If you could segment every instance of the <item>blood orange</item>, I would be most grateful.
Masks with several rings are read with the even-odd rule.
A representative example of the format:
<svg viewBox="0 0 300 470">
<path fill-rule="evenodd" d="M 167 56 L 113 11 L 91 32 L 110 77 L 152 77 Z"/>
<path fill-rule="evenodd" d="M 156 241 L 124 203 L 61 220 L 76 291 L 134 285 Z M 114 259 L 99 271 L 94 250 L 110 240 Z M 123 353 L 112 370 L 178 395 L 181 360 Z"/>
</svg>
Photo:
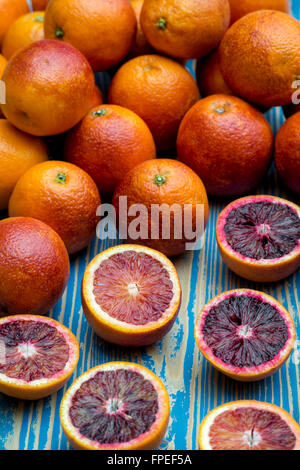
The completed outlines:
<svg viewBox="0 0 300 470">
<path fill-rule="evenodd" d="M 200 350 L 209 362 L 219 370 L 233 379 L 243 381 L 252 381 L 259 380 L 274 373 L 287 359 L 290 354 L 295 341 L 295 329 L 293 321 L 289 314 L 282 305 L 270 296 L 264 293 L 248 289 L 236 289 L 219 295 L 212 299 L 203 309 L 198 316 L 195 327 L 195 339 Z"/>
<path fill-rule="evenodd" d="M 78 362 L 79 352 L 78 342 L 70 330 L 53 319 L 34 315 L 16 315 L 0 319 L 0 392 L 17 398 L 34 400 L 47 396 L 61 388 L 72 374 Z"/>
<path fill-rule="evenodd" d="M 218 218 L 216 236 L 221 255 L 228 267 L 237 274 L 249 280 L 260 282 L 276 282 L 288 276 L 297 270 L 300 265 L 300 209 L 298 205 L 277 197 L 260 195 L 262 196 L 248 196 L 237 200 L 228 205 L 221 213 Z"/>
<path fill-rule="evenodd" d="M 242 401 L 230 402 L 218 407 L 211 411 L 204 419 L 201 424 L 199 435 L 199 444 L 200 450 L 300 450 L 300 430 L 299 426 L 293 418 L 284 410 L 275 405 L 251 400 L 246 400 Z"/>
<path fill-rule="evenodd" d="M 86 372 L 74 382 L 63 398 L 60 411 L 62 426 L 67 437 L 73 447 L 77 449 L 96 450 L 143 450 L 156 449 L 160 444 L 165 434 L 169 418 L 169 399 L 168 394 L 161 380 L 149 370 L 142 366 L 135 364 L 123 362 L 113 362 L 98 366 Z"/>
<path fill-rule="evenodd" d="M 96 256 L 87 267 L 82 282 L 82 303 L 84 312 L 88 321 L 98 335 L 107 341 L 125 346 L 139 346 L 152 344 L 160 339 L 171 329 L 179 310 L 181 299 L 181 286 L 174 265 L 162 254 L 152 249 L 137 245 L 121 245 L 109 249 Z"/>
</svg>

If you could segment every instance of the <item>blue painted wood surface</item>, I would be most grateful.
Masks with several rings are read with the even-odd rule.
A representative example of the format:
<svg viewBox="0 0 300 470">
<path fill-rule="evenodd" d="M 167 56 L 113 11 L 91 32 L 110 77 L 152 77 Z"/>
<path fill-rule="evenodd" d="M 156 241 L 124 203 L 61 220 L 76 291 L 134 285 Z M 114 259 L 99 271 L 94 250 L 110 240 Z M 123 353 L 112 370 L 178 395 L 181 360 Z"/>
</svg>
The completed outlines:
<svg viewBox="0 0 300 470">
<path fill-rule="evenodd" d="M 37 402 L 27 402 L 10 398 L 0 394 L 0 449 L 70 449 L 62 430 L 59 419 L 59 406 L 64 392 L 74 379 L 83 372 L 96 365 L 112 360 L 128 360 L 143 364 L 159 375 L 164 382 L 169 392 L 171 401 L 171 416 L 170 423 L 162 449 L 196 449 L 199 424 L 208 411 L 221 403 L 238 399 L 254 399 L 274 403 L 288 410 L 298 422 L 300 418 L 299 403 L 300 396 L 299 365 L 297 365 L 297 350 L 293 352 L 289 360 L 275 375 L 262 381 L 250 384 L 238 383 L 227 378 L 213 369 L 200 354 L 194 342 L 194 321 L 203 305 L 215 295 L 229 289 L 243 287 L 250 287 L 265 291 L 279 300 L 289 311 L 295 322 L 298 336 L 300 340 L 300 271 L 279 284 L 265 285 L 254 284 L 237 277 L 226 268 L 220 258 L 215 239 L 216 220 L 219 213 L 226 203 L 210 200 L 211 209 L 205 244 L 201 252 L 190 252 L 175 261 L 183 288 L 183 299 L 179 316 L 171 332 L 157 344 L 147 348 L 130 350 L 110 345 L 98 338 L 87 324 L 81 308 L 80 285 L 85 266 L 96 254 L 113 244 L 95 239 L 88 249 L 72 259 L 70 280 L 66 291 L 62 299 L 49 315 L 72 329 L 80 344 L 80 359 L 74 375 L 67 385 L 56 394 Z M 255 192 L 279 195 L 298 203 L 294 195 L 288 192 L 278 183 L 276 174 L 271 170 L 263 183 Z M 283 116 L 280 108 L 274 108 L 266 115 L 276 134 L 283 121 Z M 294 17 L 300 18 L 300 1 L 294 0 L 292 5 Z M 101 84 L 106 80 L 100 77 Z"/>
</svg>

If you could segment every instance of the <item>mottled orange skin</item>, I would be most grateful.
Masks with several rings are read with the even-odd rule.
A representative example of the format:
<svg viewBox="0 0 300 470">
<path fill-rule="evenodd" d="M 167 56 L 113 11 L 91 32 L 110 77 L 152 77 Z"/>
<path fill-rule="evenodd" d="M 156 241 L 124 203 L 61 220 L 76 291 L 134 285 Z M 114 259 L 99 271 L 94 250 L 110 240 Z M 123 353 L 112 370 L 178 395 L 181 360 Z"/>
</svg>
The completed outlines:
<svg viewBox="0 0 300 470">
<path fill-rule="evenodd" d="M 193 169 L 203 181 L 208 194 L 216 196 L 231 196 L 246 193 L 253 189 L 263 177 L 270 164 L 273 145 L 273 136 L 271 128 L 264 116 L 251 105 L 236 97 L 227 95 L 212 95 L 198 102 L 186 115 L 181 124 L 178 135 L 177 144 L 178 158 Z"/>
<path fill-rule="evenodd" d="M 289 0 L 229 0 L 230 7 L 231 13 L 231 24 L 249 13 L 259 10 L 276 10 L 288 13 L 290 13 Z"/>
<path fill-rule="evenodd" d="M 98 186 L 101 195 L 110 196 L 118 183 L 128 171 L 144 161 L 156 158 L 156 151 L 154 141 L 149 128 L 141 118 L 130 110 L 114 105 L 102 105 L 92 109 L 78 125 L 69 133 L 65 147 L 65 156 L 66 160 L 80 167 L 90 175 Z M 99 112 L 106 114 L 96 116 Z"/>
<path fill-rule="evenodd" d="M 129 0 L 52 0 L 46 11 L 45 20 L 45 37 L 49 39 L 58 39 L 71 44 L 82 52 L 87 57 L 94 71 L 102 71 L 114 66 L 124 58 L 129 52 L 134 42 L 136 29 L 136 17 Z M 60 28 L 61 34 L 57 35 L 57 28 Z"/>
<path fill-rule="evenodd" d="M 2 77 L 4 71 L 7 64 L 7 62 L 6 58 L 2 55 L 0 53 L 0 77 Z"/>
<path fill-rule="evenodd" d="M 37 11 L 44 10 L 45 10 L 48 4 L 49 2 L 50 4 L 50 0 L 32 0 L 32 4 L 33 10 Z"/>
<path fill-rule="evenodd" d="M 29 8 L 26 0 L 0 0 L 0 9 L 1 13 L 0 24 L 0 45 L 1 45 L 4 37 L 10 26 L 19 16 L 29 13 Z"/>
<path fill-rule="evenodd" d="M 94 95 L 93 93 L 92 101 L 90 109 L 92 109 L 95 107 L 103 104 L 103 96 L 101 91 L 97 85 L 95 85 L 94 90 Z"/>
<path fill-rule="evenodd" d="M 136 57 L 140 55 L 155 53 L 153 48 L 148 42 L 142 29 L 140 19 L 141 11 L 143 6 L 144 0 L 130 0 L 133 9 L 136 15 L 137 25 L 135 41 L 133 45 L 129 54 L 130 58 Z"/>
<path fill-rule="evenodd" d="M 197 62 L 196 73 L 197 81 L 201 97 L 205 97 L 214 94 L 225 94 L 230 95 L 234 93 L 232 91 L 226 83 L 220 69 L 218 50 L 217 49 L 202 59 L 199 59 Z"/>
<path fill-rule="evenodd" d="M 4 38 L 2 45 L 2 53 L 6 59 L 10 59 L 12 55 L 22 49 L 26 46 L 36 41 L 44 39 L 44 29 L 43 25 L 44 11 L 36 11 L 38 12 L 29 13 L 18 18 L 10 27 Z"/>
<path fill-rule="evenodd" d="M 49 149 L 49 153 L 50 157 L 56 160 L 64 160 L 64 148 L 65 142 L 68 132 L 60 134 L 46 137 L 45 140 L 47 145 Z M 103 104 L 103 96 L 98 86 L 96 84 L 94 87 L 94 91 L 90 108 L 91 109 L 102 104 Z"/>
<path fill-rule="evenodd" d="M 70 45 L 57 41 L 43 40 L 31 44 L 16 54 L 10 59 L 4 72 L 3 79 L 6 85 L 6 104 L 2 105 L 2 111 L 8 120 L 18 128 L 32 135 L 41 136 L 55 135 L 67 131 L 79 122 L 89 109 L 92 99 L 95 85 L 93 72 L 88 62 L 80 52 Z"/>
<path fill-rule="evenodd" d="M 218 49 L 207 56 L 197 61 L 196 72 L 196 76 L 199 89 L 200 93 L 203 98 L 210 95 L 219 94 L 234 95 L 233 91 L 229 87 L 224 78 L 220 68 L 219 51 Z M 253 104 L 258 110 L 264 114 L 269 110 L 269 107 L 261 106 Z"/>
<path fill-rule="evenodd" d="M 300 74 L 300 22 L 285 13 L 268 10 L 262 10 L 251 13 L 234 23 L 226 33 L 220 44 L 220 67 L 225 80 L 234 93 L 256 104 L 264 106 L 282 106 L 290 103 L 293 90 L 292 85 Z"/>
<path fill-rule="evenodd" d="M 128 210 L 133 204 L 142 204 L 146 206 L 148 210 L 149 227 L 151 226 L 151 204 L 164 204 L 171 206 L 174 204 L 179 204 L 183 207 L 184 204 L 191 204 L 193 208 L 192 212 L 193 228 L 195 228 L 195 206 L 198 204 L 203 204 L 204 226 L 205 227 L 208 217 L 209 210 L 206 192 L 203 184 L 199 177 L 188 167 L 182 163 L 175 160 L 167 159 L 156 159 L 142 163 L 126 174 L 124 178 L 119 184 L 116 189 L 113 198 L 113 204 L 118 212 L 120 196 L 127 196 L 127 206 Z M 171 213 L 170 228 L 170 234 L 171 236 L 169 240 L 162 239 L 161 232 L 161 219 L 159 230 L 160 238 L 151 240 L 151 235 L 150 228 L 148 234 L 148 239 L 131 240 L 128 237 L 128 242 L 139 243 L 159 251 L 168 256 L 174 256 L 185 252 L 185 245 L 187 241 L 185 238 L 179 239 L 174 239 L 174 217 Z M 161 186 L 155 183 L 156 176 L 165 176 L 165 181 Z M 128 223 L 136 217 L 128 217 Z"/>
<path fill-rule="evenodd" d="M 7 65 L 7 61 L 4 56 L 0 54 L 0 77 L 1 79 L 4 72 L 6 65 Z M 3 113 L 2 115 L 1 107 L 0 109 L 0 118 L 3 118 Z"/>
<path fill-rule="evenodd" d="M 68 254 L 63 242 L 54 230 L 40 221 L 30 218 L 19 217 L 0 220 L 0 316 L 15 314 L 37 314 L 42 315 L 49 311 L 58 301 L 62 295 L 68 281 L 70 268 Z"/>
<path fill-rule="evenodd" d="M 17 181 L 29 168 L 48 159 L 48 150 L 42 139 L 37 137 L 31 136 L 20 131 L 4 119 L 0 119 L 0 152 L 1 156 L 0 175 L 0 210 L 7 210 L 9 199 Z"/>
<path fill-rule="evenodd" d="M 191 59 L 205 56 L 218 46 L 229 25 L 230 19 L 230 10 L 228 0 L 145 0 L 142 10 L 141 17 L 141 24 L 145 35 L 149 43 L 157 50 L 171 56 L 182 59 Z M 161 20 L 165 24 L 160 24 Z"/>
<path fill-rule="evenodd" d="M 283 125 L 276 136 L 275 145 L 275 164 L 278 172 L 281 178 L 288 188 L 297 193 L 300 194 L 300 138 L 299 134 L 300 122 L 300 113 L 298 112 L 289 118 Z"/>
<path fill-rule="evenodd" d="M 46 223 L 50 226 L 60 235 L 66 246 L 69 253 L 72 254 L 86 247 L 95 236 L 96 226 L 99 220 L 96 215 L 96 211 L 101 202 L 98 190 L 95 184 L 88 174 L 74 165 L 64 162 L 50 161 L 35 166 L 26 172 L 19 180 L 10 199 L 9 206 L 9 216 L 16 216 L 33 217 Z M 60 174 L 65 175 L 65 181 L 56 181 Z"/>
<path fill-rule="evenodd" d="M 109 103 L 119 105 L 132 110 L 142 118 L 149 127 L 155 141 L 158 150 L 169 150 L 175 147 L 177 134 L 180 122 L 187 111 L 200 97 L 196 82 L 188 71 L 181 65 L 175 61 L 168 58 L 156 55 L 143 55 L 135 58 L 126 63 L 118 70 L 113 79 L 109 91 Z"/>
</svg>

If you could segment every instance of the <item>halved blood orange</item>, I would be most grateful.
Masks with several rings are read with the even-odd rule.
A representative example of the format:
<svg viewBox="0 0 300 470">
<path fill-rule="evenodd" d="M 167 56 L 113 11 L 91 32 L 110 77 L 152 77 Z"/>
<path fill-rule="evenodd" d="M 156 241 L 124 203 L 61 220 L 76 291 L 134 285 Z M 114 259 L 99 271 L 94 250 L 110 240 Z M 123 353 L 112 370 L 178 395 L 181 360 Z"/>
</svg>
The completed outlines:
<svg viewBox="0 0 300 470">
<path fill-rule="evenodd" d="M 236 380 L 243 381 L 252 381 L 259 380 L 274 373 L 288 358 L 292 350 L 295 339 L 295 329 L 293 320 L 283 306 L 272 297 L 264 293 L 248 289 L 236 289 L 220 294 L 207 303 L 198 316 L 195 327 L 195 339 L 200 350 L 209 362 L 221 372 Z"/>
<path fill-rule="evenodd" d="M 62 427 L 71 445 L 76 449 L 97 450 L 147 450 L 156 449 L 162 441 L 168 425 L 170 411 L 168 394 L 161 380 L 147 368 L 137 364 L 125 362 L 113 362 L 98 366 L 86 372 L 75 381 L 64 396 L 61 405 L 60 413 Z"/>
<path fill-rule="evenodd" d="M 199 450 L 300 450 L 300 428 L 298 424 L 289 413 L 277 406 L 272 404 L 250 400 L 245 400 L 226 403 L 214 409 L 205 417 L 200 426 L 199 439 Z"/>
<path fill-rule="evenodd" d="M 70 330 L 56 321 L 46 317 L 34 315 L 15 315 L 0 319 L 0 392 L 17 398 L 34 400 L 50 395 L 62 387 L 72 374 L 77 364 L 79 355 L 79 348 L 77 340 Z"/>
<path fill-rule="evenodd" d="M 239 275 L 249 280 L 259 282 L 275 282 L 287 277 L 298 269 L 300 265 L 300 208 L 296 204 L 278 197 L 261 195 L 243 197 L 229 204 L 221 213 L 218 218 L 216 235 L 221 256 L 230 269 Z"/>
<path fill-rule="evenodd" d="M 175 267 L 169 259 L 158 251 L 143 246 L 127 244 L 113 247 L 97 255 L 86 268 L 82 283 L 82 305 L 87 320 L 98 335 L 109 342 L 125 346 L 139 346 L 152 344 L 160 339 L 171 329 L 179 310 L 181 299 L 181 285 Z"/>
</svg>

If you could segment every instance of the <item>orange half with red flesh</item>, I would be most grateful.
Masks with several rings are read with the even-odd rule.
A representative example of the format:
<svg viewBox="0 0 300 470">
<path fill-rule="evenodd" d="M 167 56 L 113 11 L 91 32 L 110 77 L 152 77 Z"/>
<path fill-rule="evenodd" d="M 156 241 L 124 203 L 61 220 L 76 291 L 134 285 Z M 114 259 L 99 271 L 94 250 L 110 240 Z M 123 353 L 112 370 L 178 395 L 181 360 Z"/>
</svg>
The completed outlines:
<svg viewBox="0 0 300 470">
<path fill-rule="evenodd" d="M 272 297 L 262 292 L 248 289 L 236 289 L 220 294 L 207 303 L 198 316 L 195 327 L 195 336 L 196 342 L 201 352 L 210 363 L 221 372 L 238 381 L 253 381 L 260 380 L 276 372 L 288 358 L 292 350 L 296 336 L 294 323 L 291 317 L 284 307 Z"/>
<path fill-rule="evenodd" d="M 281 408 L 275 405 L 251 400 L 244 400 L 226 403 L 214 409 L 205 417 L 200 426 L 199 439 L 199 446 L 200 450 L 272 450 L 283 451 L 300 450 L 300 428 L 297 422 L 293 419 L 291 415 Z"/>
<path fill-rule="evenodd" d="M 175 267 L 169 259 L 158 251 L 143 246 L 130 244 L 112 247 L 96 256 L 87 267 L 82 282 L 82 304 L 85 315 L 89 323 L 98 335 L 109 342 L 125 346 L 143 346 L 152 344 L 164 336 L 171 328 L 177 316 L 181 301 L 181 285 Z"/>
<path fill-rule="evenodd" d="M 16 398 L 33 400 L 45 397 L 60 389 L 73 373 L 77 364 L 79 355 L 79 348 L 77 340 L 70 330 L 53 319 L 36 315 L 14 315 L 0 319 L 0 392 Z"/>
<path fill-rule="evenodd" d="M 216 234 L 218 246 L 223 260 L 231 270 L 240 276 L 255 282 L 276 282 L 285 278 L 296 271 L 300 266 L 300 209 L 298 205 L 284 199 L 267 195 L 249 196 L 238 199 L 227 206 L 218 217 Z"/>
<path fill-rule="evenodd" d="M 85 450 L 148 450 L 157 449 L 163 439 L 168 425 L 170 409 L 168 393 L 160 379 L 148 369 L 138 364 L 123 362 L 113 362 L 98 366 L 86 372 L 75 381 L 64 396 L 61 404 L 60 413 L 62 427 L 69 441 L 74 448 Z"/>
</svg>

